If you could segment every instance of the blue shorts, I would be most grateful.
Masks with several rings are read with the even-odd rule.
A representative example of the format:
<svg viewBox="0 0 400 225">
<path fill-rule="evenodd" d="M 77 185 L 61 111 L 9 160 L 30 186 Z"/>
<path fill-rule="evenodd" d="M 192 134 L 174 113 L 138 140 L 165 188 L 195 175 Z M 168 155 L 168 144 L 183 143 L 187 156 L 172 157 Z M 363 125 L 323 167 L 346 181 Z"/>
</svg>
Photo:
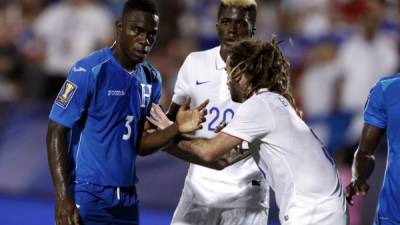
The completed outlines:
<svg viewBox="0 0 400 225">
<path fill-rule="evenodd" d="M 76 205 L 79 211 L 81 224 L 86 225 L 139 225 L 139 219 L 138 200 L 135 187 L 123 188 L 97 185 L 88 183 L 78 183 L 70 186 L 70 190 Z"/>
</svg>

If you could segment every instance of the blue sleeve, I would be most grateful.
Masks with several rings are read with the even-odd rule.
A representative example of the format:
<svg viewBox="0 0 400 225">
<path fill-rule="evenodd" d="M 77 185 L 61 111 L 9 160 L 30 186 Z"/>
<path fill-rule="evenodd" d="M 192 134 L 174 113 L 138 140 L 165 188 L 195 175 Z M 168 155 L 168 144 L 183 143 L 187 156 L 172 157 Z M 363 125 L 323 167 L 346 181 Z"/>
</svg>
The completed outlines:
<svg viewBox="0 0 400 225">
<path fill-rule="evenodd" d="M 65 82 L 55 100 L 50 113 L 49 119 L 62 125 L 66 127 L 71 128 L 75 125 L 75 123 L 81 119 L 82 115 L 87 109 L 89 98 L 89 88 L 91 75 L 91 71 L 80 66 L 75 65 L 71 70 Z"/>
<path fill-rule="evenodd" d="M 369 124 L 378 128 L 385 129 L 387 125 L 387 118 L 384 101 L 384 94 L 379 81 L 371 90 L 365 107 L 364 114 L 364 123 Z"/>
</svg>

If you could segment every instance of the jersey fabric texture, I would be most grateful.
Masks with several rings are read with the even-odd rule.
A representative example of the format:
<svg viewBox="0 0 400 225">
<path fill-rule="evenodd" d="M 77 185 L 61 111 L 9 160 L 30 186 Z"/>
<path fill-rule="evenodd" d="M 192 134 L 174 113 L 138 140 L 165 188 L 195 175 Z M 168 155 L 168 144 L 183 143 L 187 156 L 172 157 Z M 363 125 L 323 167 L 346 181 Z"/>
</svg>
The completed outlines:
<svg viewBox="0 0 400 225">
<path fill-rule="evenodd" d="M 333 161 L 314 134 L 298 115 L 285 98 L 278 94 L 270 92 L 266 89 L 263 89 L 243 103 L 233 119 L 222 132 L 239 138 L 248 142 L 254 158 L 260 169 L 265 175 L 275 193 L 277 204 L 280 210 L 279 217 L 282 224 L 312 224 L 319 225 L 324 224 L 329 225 L 334 224 L 341 225 L 347 223 L 346 203 L 344 197 L 343 188 Z"/>
<path fill-rule="evenodd" d="M 364 122 L 375 127 L 386 130 L 388 151 L 388 156 L 385 175 L 379 198 L 377 212 L 376 220 L 375 224 L 378 225 L 400 224 L 400 177 L 399 175 L 400 167 L 400 96 L 399 92 L 400 88 L 400 74 L 395 74 L 395 75 L 383 78 L 377 82 L 370 92 L 364 113 Z"/>
<path fill-rule="evenodd" d="M 182 202 L 189 201 L 196 205 L 218 208 L 253 207 L 263 208 L 264 212 L 268 205 L 268 187 L 263 176 L 258 169 L 253 159 L 251 157 L 232 165 L 220 171 L 207 168 L 199 165 L 191 164 L 186 177 L 184 188 L 181 199 Z M 215 135 L 214 131 L 219 123 L 223 121 L 229 122 L 232 119 L 239 104 L 232 102 L 230 94 L 227 85 L 227 75 L 225 69 L 225 64 L 220 55 L 220 47 L 216 47 L 211 49 L 199 52 L 189 54 L 179 71 L 174 91 L 173 102 L 182 106 L 186 97 L 190 96 L 192 100 L 192 107 L 197 105 L 207 99 L 211 100 L 207 107 L 208 113 L 206 117 L 206 121 L 202 129 L 193 134 L 194 137 L 211 137 Z M 175 216 L 181 213 L 176 211 Z M 177 210 L 182 207 L 178 206 Z"/>
<path fill-rule="evenodd" d="M 199 205 L 189 201 L 180 201 L 177 209 L 176 210 L 171 224 L 176 225 L 243 225 L 267 225 L 266 221 L 268 220 L 268 210 L 260 210 L 260 208 L 245 208 L 241 207 L 237 208 L 217 208 L 201 205 Z"/>
<path fill-rule="evenodd" d="M 70 71 L 67 79 L 57 97 L 50 113 L 49 119 L 70 129 L 67 142 L 69 157 L 68 173 L 70 182 L 78 183 L 87 182 L 98 185 L 120 187 L 132 187 L 136 184 L 135 162 L 137 149 L 141 136 L 146 115 L 151 107 L 151 103 L 158 103 L 161 93 L 161 78 L 159 73 L 145 61 L 138 64 L 133 72 L 129 72 L 122 67 L 114 56 L 110 48 L 104 48 L 77 62 Z"/>
</svg>

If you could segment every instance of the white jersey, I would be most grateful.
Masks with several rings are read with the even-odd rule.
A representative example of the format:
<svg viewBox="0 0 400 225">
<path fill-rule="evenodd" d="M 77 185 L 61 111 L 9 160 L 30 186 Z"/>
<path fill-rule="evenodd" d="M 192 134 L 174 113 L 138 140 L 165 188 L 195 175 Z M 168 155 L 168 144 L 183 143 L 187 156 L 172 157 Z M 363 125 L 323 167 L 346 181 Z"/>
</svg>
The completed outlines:
<svg viewBox="0 0 400 225">
<path fill-rule="evenodd" d="M 250 157 L 247 159 L 243 160 L 220 171 L 207 168 L 199 165 L 191 164 L 185 181 L 185 185 L 181 200 L 190 200 L 200 205 L 204 205 L 212 207 L 267 207 L 268 203 L 268 186 L 265 182 L 265 179 L 253 159 Z M 232 119 L 239 104 L 232 102 L 230 94 L 227 84 L 227 75 L 225 69 L 225 64 L 220 55 L 220 47 L 216 47 L 209 50 L 189 54 L 179 71 L 172 101 L 177 104 L 182 105 L 186 97 L 190 96 L 192 100 L 191 105 L 195 106 L 207 99 L 211 100 L 207 107 L 208 113 L 202 129 L 194 133 L 193 136 L 198 137 L 211 137 L 215 135 L 214 131 L 217 125 L 224 120 L 228 122 Z"/>
<path fill-rule="evenodd" d="M 266 89 L 263 89 L 243 103 L 239 108 L 234 118 L 222 132 L 242 139 L 248 142 L 254 158 L 260 168 L 265 174 L 270 183 L 271 187 L 275 192 L 277 204 L 280 209 L 280 219 L 282 224 L 346 224 L 346 208 L 342 185 L 333 161 L 323 147 L 318 139 L 298 115 L 285 98 L 278 94 L 270 92 Z M 324 216 L 333 214 L 338 213 L 331 220 L 327 220 Z"/>
</svg>

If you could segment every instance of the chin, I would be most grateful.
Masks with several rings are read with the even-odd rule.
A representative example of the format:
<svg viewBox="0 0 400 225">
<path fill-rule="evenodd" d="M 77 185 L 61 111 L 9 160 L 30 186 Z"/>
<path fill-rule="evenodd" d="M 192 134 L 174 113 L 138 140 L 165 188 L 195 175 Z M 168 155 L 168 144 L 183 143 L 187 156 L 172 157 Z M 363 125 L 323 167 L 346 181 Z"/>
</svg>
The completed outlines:
<svg viewBox="0 0 400 225">
<path fill-rule="evenodd" d="M 232 95 L 231 99 L 233 99 L 231 100 L 237 103 L 243 103 L 244 101 L 244 99 L 243 98 L 238 96 Z"/>
<path fill-rule="evenodd" d="M 235 99 L 232 98 L 232 101 L 236 103 L 242 103 L 242 101 Z"/>
<path fill-rule="evenodd" d="M 144 56 L 139 56 L 135 54 L 130 54 L 130 57 L 129 57 L 132 62 L 139 63 L 143 61 L 146 57 L 143 55 Z"/>
</svg>

